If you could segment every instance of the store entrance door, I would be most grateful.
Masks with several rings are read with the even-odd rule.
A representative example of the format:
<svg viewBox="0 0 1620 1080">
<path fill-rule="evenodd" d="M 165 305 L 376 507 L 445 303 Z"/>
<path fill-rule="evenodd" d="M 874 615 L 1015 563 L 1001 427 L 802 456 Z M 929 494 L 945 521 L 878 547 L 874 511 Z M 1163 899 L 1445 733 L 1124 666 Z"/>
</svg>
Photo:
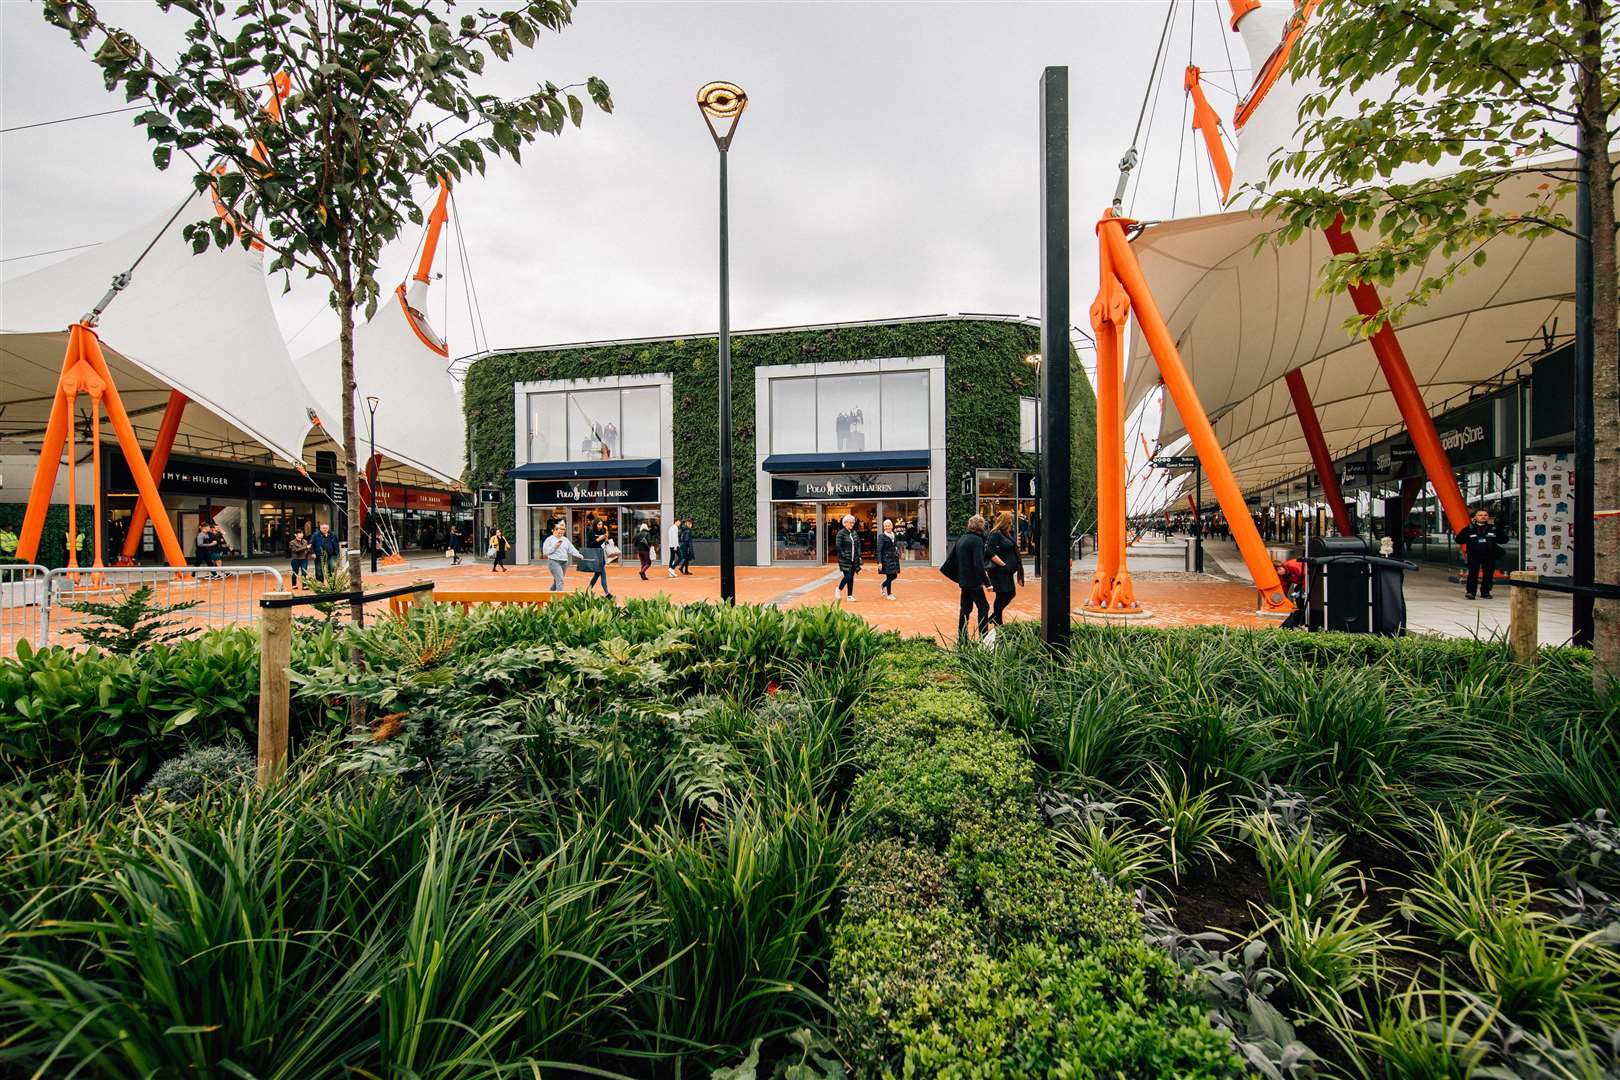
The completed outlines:
<svg viewBox="0 0 1620 1080">
<path fill-rule="evenodd" d="M 836 563 L 838 557 L 834 539 L 842 527 L 842 519 L 847 515 L 855 517 L 854 529 L 860 537 L 863 560 L 870 561 L 876 558 L 876 536 L 880 527 L 879 506 L 877 502 L 824 503 L 822 532 L 824 538 L 823 549 L 825 562 Z"/>
</svg>

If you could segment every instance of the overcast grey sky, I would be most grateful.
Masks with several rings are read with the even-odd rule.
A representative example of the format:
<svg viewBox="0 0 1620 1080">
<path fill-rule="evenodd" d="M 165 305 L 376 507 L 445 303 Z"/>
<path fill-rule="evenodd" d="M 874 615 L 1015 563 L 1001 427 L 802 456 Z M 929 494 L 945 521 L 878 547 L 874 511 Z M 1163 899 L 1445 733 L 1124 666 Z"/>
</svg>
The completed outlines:
<svg viewBox="0 0 1620 1080">
<path fill-rule="evenodd" d="M 695 88 L 711 78 L 735 80 L 751 98 L 731 153 L 733 325 L 739 328 L 949 312 L 1037 313 L 1037 84 L 1043 65 L 1067 65 L 1070 71 L 1075 322 L 1083 325 L 1096 282 L 1092 226 L 1113 193 L 1118 158 L 1129 142 L 1169 0 L 1075 0 L 1064 2 L 896 0 L 584 0 L 571 28 L 493 70 L 492 89 L 507 94 L 544 78 L 564 84 L 599 74 L 611 85 L 617 110 L 526 151 L 522 167 L 503 162 L 456 193 L 487 336 L 494 347 L 702 331 L 715 328 L 716 154 L 693 101 Z M 52 261 L 17 257 L 110 236 L 173 205 L 190 181 L 183 170 L 155 171 L 144 135 L 119 114 L 0 135 L 0 277 L 11 277 Z M 1177 211 L 1192 212 L 1198 176 L 1205 210 L 1213 205 L 1207 167 L 1183 135 L 1181 73 L 1190 51 L 1205 69 L 1213 105 L 1229 116 L 1235 86 L 1248 88 L 1247 56 L 1227 27 L 1225 0 L 1182 0 L 1133 210 L 1141 218 L 1171 216 L 1179 142 L 1184 147 Z M 0 0 L 0 127 L 27 124 L 124 105 L 103 89 L 94 65 L 25 0 Z M 335 332 L 321 291 L 305 284 L 276 305 L 295 354 L 319 346 Z M 108 0 L 99 8 L 159 51 L 179 21 L 144 0 Z M 473 351 L 454 246 L 447 285 L 452 356 Z M 383 281 L 404 276 L 415 237 L 388 253 Z M 430 313 L 442 321 L 443 292 Z"/>
</svg>

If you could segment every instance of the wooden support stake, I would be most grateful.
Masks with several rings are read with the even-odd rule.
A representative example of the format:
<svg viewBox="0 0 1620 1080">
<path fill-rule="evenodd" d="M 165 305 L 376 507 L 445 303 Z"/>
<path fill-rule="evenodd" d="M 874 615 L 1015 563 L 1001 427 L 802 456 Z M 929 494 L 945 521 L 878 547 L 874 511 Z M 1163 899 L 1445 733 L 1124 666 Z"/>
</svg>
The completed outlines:
<svg viewBox="0 0 1620 1080">
<path fill-rule="evenodd" d="M 432 582 L 424 582 L 419 590 L 411 595 L 412 606 L 431 606 L 434 601 L 434 587 Z"/>
<path fill-rule="evenodd" d="M 284 774 L 289 751 L 289 686 L 288 671 L 290 664 L 292 609 L 287 607 L 261 608 L 260 631 L 260 692 L 258 724 L 257 783 L 263 786 Z M 268 592 L 263 599 L 284 599 L 293 595 L 288 592 Z"/>
<path fill-rule="evenodd" d="M 1510 598 L 1508 638 L 1511 651 L 1516 661 L 1527 664 L 1535 663 L 1539 645 L 1539 591 L 1528 587 L 1509 587 Z M 1509 576 L 1512 580 L 1533 582 L 1538 580 L 1539 573 L 1527 571 L 1512 571 Z"/>
</svg>

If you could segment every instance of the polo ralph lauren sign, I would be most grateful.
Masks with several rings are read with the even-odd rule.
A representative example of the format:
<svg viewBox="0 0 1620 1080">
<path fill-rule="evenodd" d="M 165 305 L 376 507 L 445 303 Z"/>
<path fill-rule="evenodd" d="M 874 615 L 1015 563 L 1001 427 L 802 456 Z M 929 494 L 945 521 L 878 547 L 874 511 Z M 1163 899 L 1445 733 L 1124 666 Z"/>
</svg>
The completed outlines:
<svg viewBox="0 0 1620 1080">
<path fill-rule="evenodd" d="M 531 505 L 569 505 L 634 504 L 657 503 L 659 499 L 659 478 L 637 477 L 631 478 L 561 480 L 533 480 L 528 482 L 528 500 Z"/>
<path fill-rule="evenodd" d="M 773 476 L 771 480 L 771 498 L 777 501 L 891 498 L 922 498 L 928 495 L 928 474 L 924 472 L 900 472 L 861 474 L 847 473 L 784 475 Z"/>
</svg>

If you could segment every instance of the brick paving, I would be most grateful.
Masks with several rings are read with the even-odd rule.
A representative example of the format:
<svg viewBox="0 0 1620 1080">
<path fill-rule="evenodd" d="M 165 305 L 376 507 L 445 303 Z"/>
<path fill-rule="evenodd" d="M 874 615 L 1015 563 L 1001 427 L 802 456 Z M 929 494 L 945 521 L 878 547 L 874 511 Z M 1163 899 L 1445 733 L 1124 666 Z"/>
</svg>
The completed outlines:
<svg viewBox="0 0 1620 1080">
<path fill-rule="evenodd" d="M 1130 552 L 1135 592 L 1149 616 L 1130 624 L 1155 626 L 1220 625 L 1275 627 L 1278 620 L 1256 615 L 1253 587 L 1239 575 L 1242 565 L 1229 545 L 1210 544 L 1209 574 L 1197 575 L 1180 572 L 1181 556 L 1145 545 Z M 846 609 L 882 629 L 953 640 L 958 598 L 956 586 L 930 566 L 907 565 L 895 584 L 896 601 L 882 600 L 875 567 L 857 577 L 857 601 Z M 1451 636 L 1493 636 L 1505 627 L 1507 599 L 1466 605 L 1440 574 L 1427 572 L 1408 576 L 1408 599 L 1413 629 Z M 392 588 L 415 580 L 432 580 L 442 588 L 500 591 L 542 591 L 550 588 L 550 574 L 543 566 L 519 566 L 497 575 L 482 561 L 450 567 L 440 559 L 428 558 L 366 578 L 370 589 Z M 827 566 L 737 567 L 740 601 L 798 607 L 834 602 L 837 574 Z M 697 566 L 690 575 L 671 578 L 663 566 L 653 566 L 646 582 L 639 580 L 634 564 L 609 568 L 609 584 L 617 598 L 667 596 L 677 603 L 719 600 L 718 567 Z M 1557 598 L 1543 598 L 1543 642 L 1555 643 L 1567 636 L 1568 605 Z M 1006 613 L 1009 620 L 1039 618 L 1038 581 L 1032 576 Z M 1076 565 L 1070 592 L 1077 610 L 1088 592 L 1093 556 Z M 222 585 L 187 584 L 188 595 L 219 603 Z M 250 596 L 226 606 L 235 611 L 226 621 L 252 619 Z M 0 651 L 11 654 L 18 628 L 0 625 Z M 565 581 L 568 591 L 583 590 L 589 576 L 571 568 Z"/>
</svg>

